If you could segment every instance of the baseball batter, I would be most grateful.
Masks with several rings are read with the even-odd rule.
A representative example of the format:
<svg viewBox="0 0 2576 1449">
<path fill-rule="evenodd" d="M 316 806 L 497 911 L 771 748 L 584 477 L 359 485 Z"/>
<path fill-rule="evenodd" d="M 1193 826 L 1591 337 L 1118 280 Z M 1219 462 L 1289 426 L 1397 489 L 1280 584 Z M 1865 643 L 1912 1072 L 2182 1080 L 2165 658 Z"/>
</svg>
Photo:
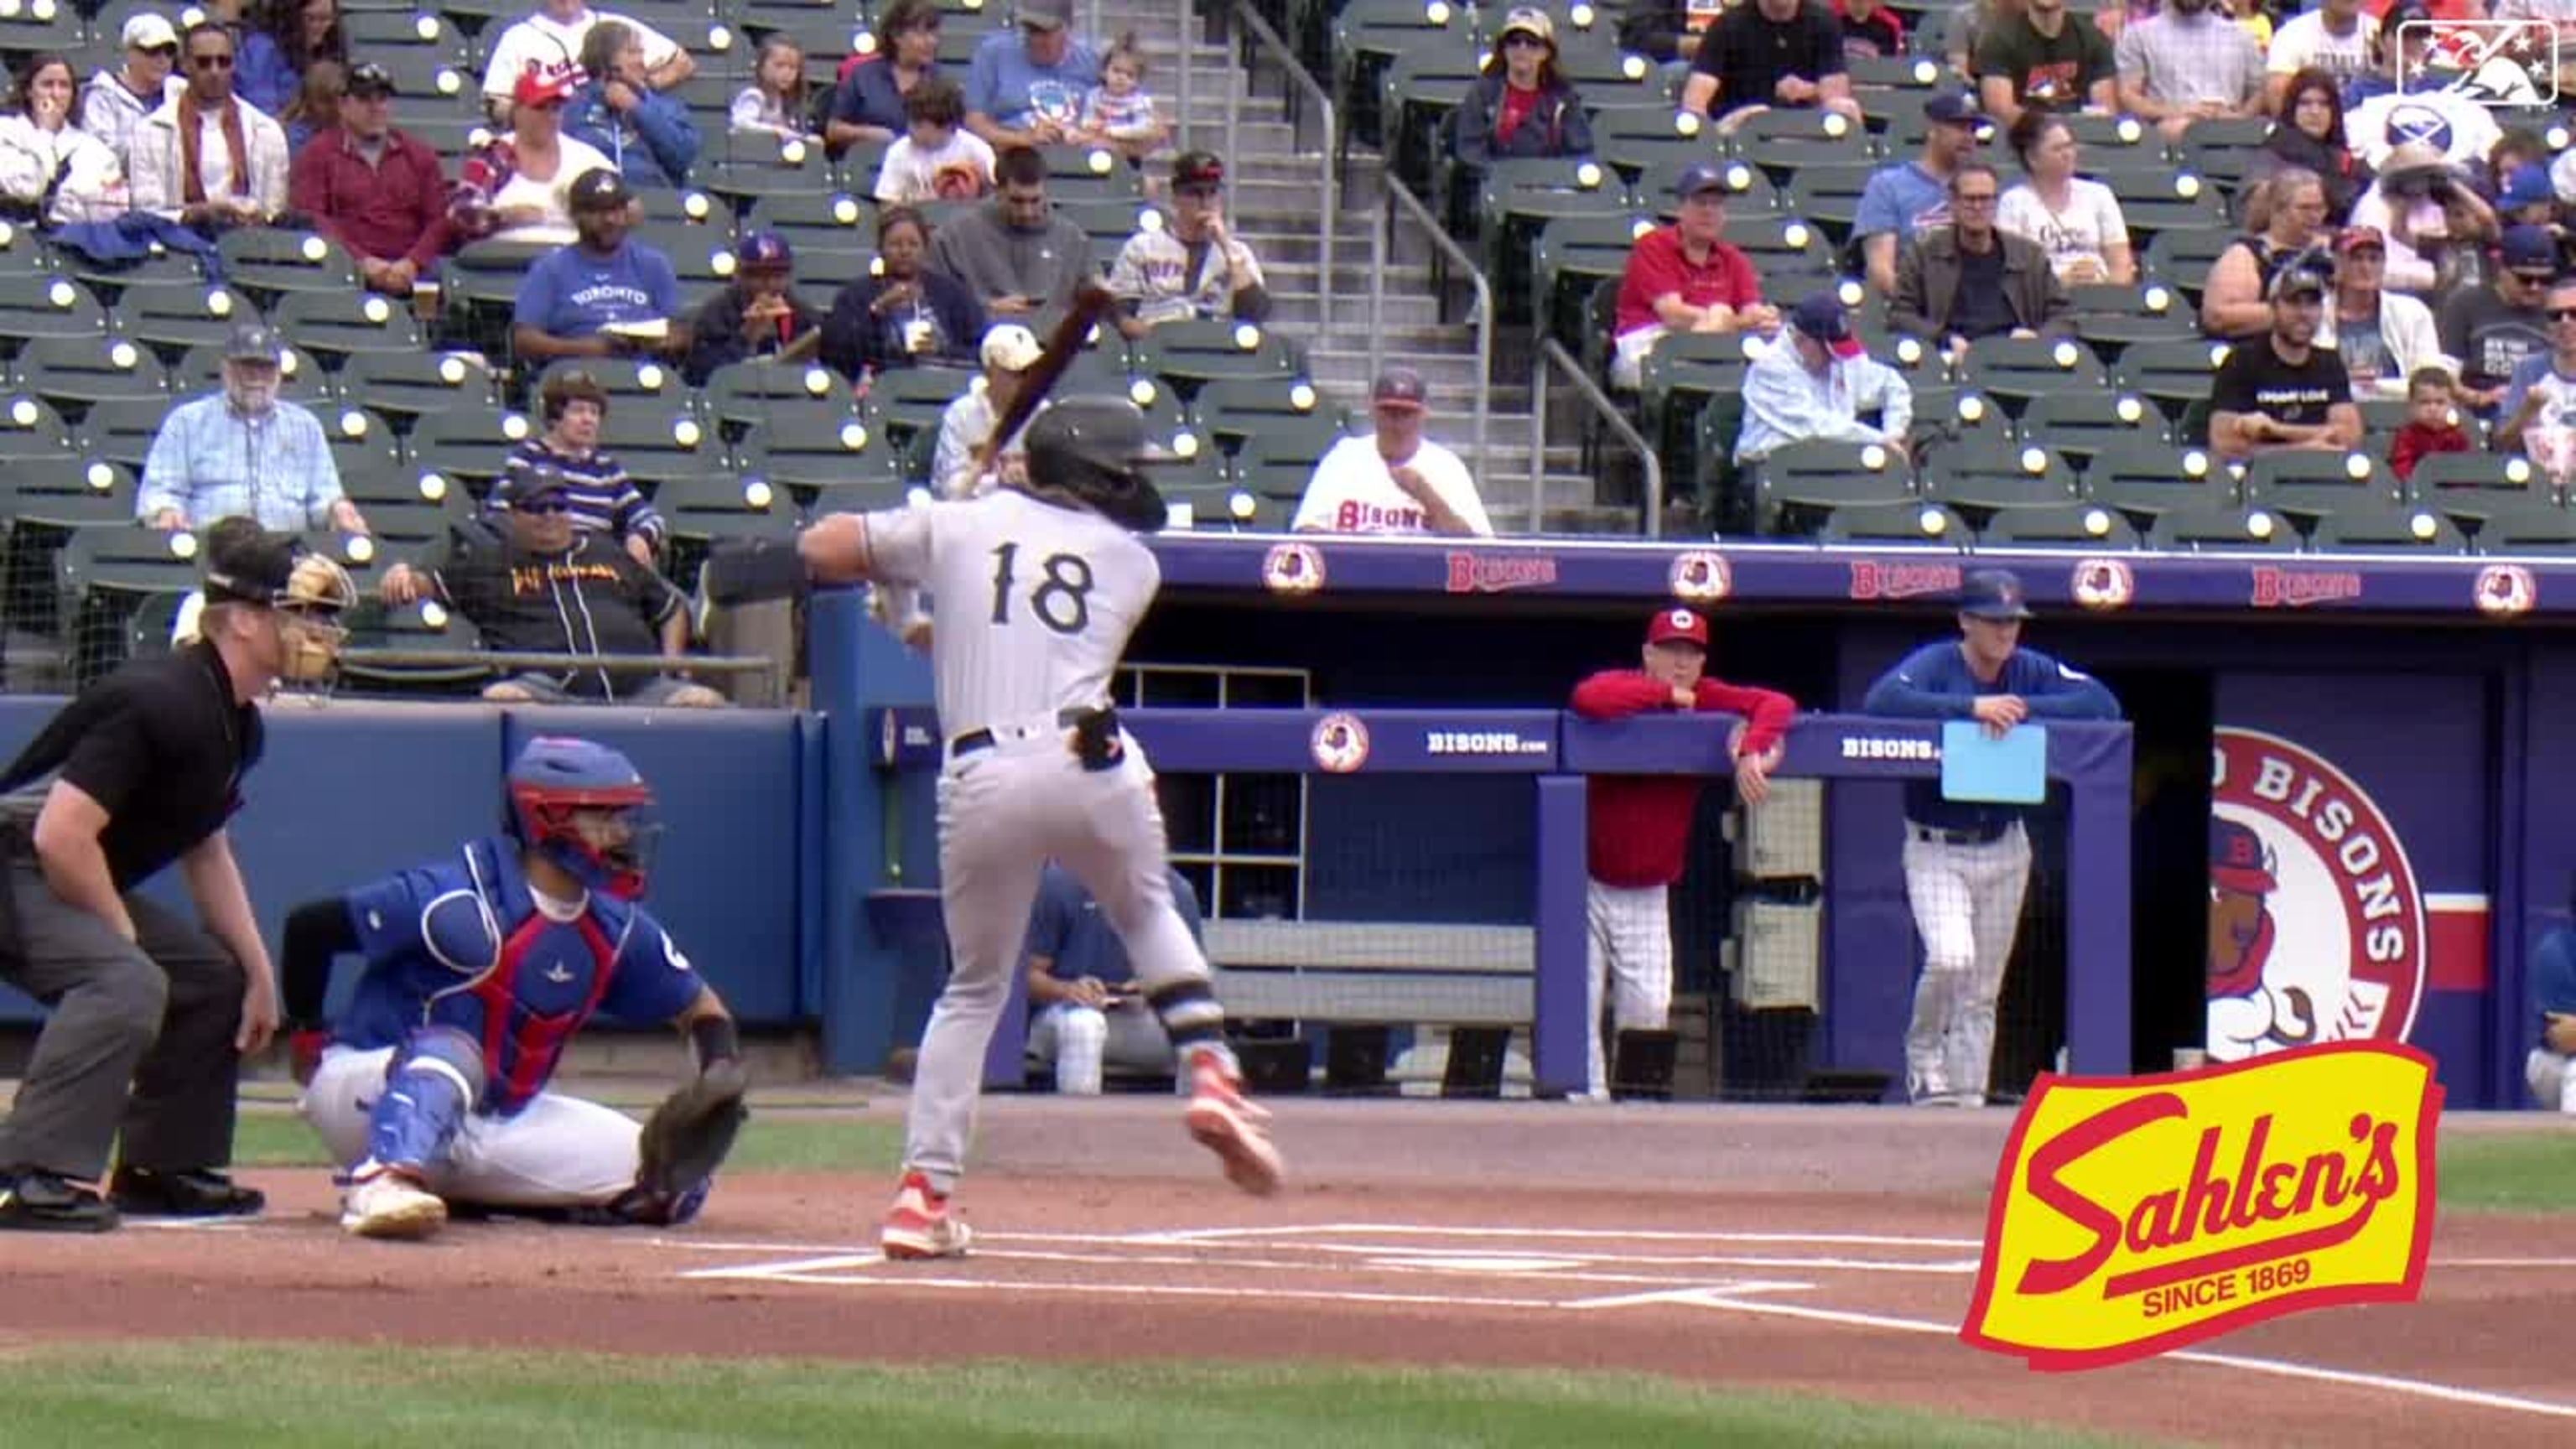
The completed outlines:
<svg viewBox="0 0 2576 1449">
<path fill-rule="evenodd" d="M 1027 480 L 972 498 L 823 518 L 799 536 L 795 553 L 754 544 L 713 556 L 712 601 L 767 596 L 793 569 L 795 584 L 889 583 L 924 588 L 941 603 L 932 649 L 937 714 L 948 741 L 937 791 L 943 912 L 953 966 L 921 1045 L 910 1107 L 905 1168 L 880 1236 L 887 1257 L 924 1260 L 965 1254 L 971 1234 L 951 1209 L 974 1122 L 987 1043 L 1005 1007 L 1045 863 L 1059 859 L 1101 905 L 1189 1076 L 1188 1128 L 1246 1192 L 1275 1192 L 1283 1166 L 1264 1125 L 1268 1114 L 1245 1099 L 1206 961 L 1175 908 L 1153 772 L 1110 706 L 1112 674 L 1160 585 L 1159 562 L 1134 534 L 1162 526 L 1167 508 L 1142 468 L 1155 459 L 1140 411 L 1124 398 L 1079 397 L 1056 401 L 1027 430 Z"/>
<path fill-rule="evenodd" d="M 1680 877 L 1703 778 L 1689 775 L 1595 776 L 1588 790 L 1588 993 L 1589 1053 L 1588 1100 L 1606 1100 L 1609 1096 L 1600 1021 L 1606 980 L 1616 1030 L 1664 1030 L 1669 1018 L 1673 957 L 1668 911 L 1669 888 Z M 1583 680 L 1572 693 L 1571 708 L 1588 719 L 1607 720 L 1665 711 L 1716 711 L 1742 716 L 1747 721 L 1730 743 L 1737 794 L 1749 805 L 1758 805 L 1767 795 L 1768 773 L 1797 706 L 1786 694 L 1704 678 L 1709 638 L 1705 617 L 1686 607 L 1660 610 L 1649 623 L 1641 669 L 1602 671 Z"/>
<path fill-rule="evenodd" d="M 734 1021 L 666 932 L 639 904 L 647 872 L 651 789 L 622 753 L 582 739 L 536 737 L 523 750 L 507 776 L 507 837 L 468 841 L 456 856 L 298 907 L 285 924 L 286 988 L 290 1013 L 307 1018 L 320 1008 L 334 952 L 360 952 L 368 964 L 298 1107 L 346 1169 L 342 1227 L 361 1238 L 425 1238 L 444 1225 L 450 1201 L 497 1208 L 565 1210 L 596 1221 L 671 1224 L 693 1218 L 707 1195 L 704 1180 L 674 1195 L 639 1186 L 639 1124 L 616 1110 L 546 1089 L 571 1038 L 599 1011 L 636 1023 L 674 1023 L 692 1038 L 701 1072 L 740 1056 Z"/>
<path fill-rule="evenodd" d="M 1909 1099 L 1925 1105 L 1983 1106 L 1991 1070 L 1997 1002 L 2017 931 L 2031 863 L 2022 805 L 1945 800 L 1937 777 L 1919 777 L 1906 783 L 1903 861 L 1909 904 L 1927 954 L 1905 1043 Z M 1998 739 L 2026 719 L 2120 719 L 2120 703 L 2100 681 L 2019 643 L 2023 622 L 2032 617 L 2019 578 L 2004 570 L 1979 570 L 1964 578 L 1958 606 L 1959 641 L 1929 644 L 1906 656 L 1872 685 L 1863 708 L 1872 715 L 1977 720 Z"/>
</svg>

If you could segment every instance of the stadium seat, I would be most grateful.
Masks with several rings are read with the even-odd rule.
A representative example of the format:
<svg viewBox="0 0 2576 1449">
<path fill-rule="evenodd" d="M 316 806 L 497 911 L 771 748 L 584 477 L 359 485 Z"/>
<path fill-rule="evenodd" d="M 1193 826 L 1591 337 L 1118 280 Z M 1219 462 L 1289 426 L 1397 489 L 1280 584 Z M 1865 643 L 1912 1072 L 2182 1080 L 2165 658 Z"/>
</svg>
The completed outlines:
<svg viewBox="0 0 2576 1449">
<path fill-rule="evenodd" d="M 1579 357 L 1590 337 L 1587 310 L 1593 288 L 1605 281 L 1615 285 L 1624 275 L 1628 260 L 1638 238 L 1655 227 L 1652 218 L 1638 213 L 1556 217 L 1542 227 L 1532 247 L 1532 313 L 1537 336 L 1553 338 Z"/>
<path fill-rule="evenodd" d="M 1062 143 L 1035 147 L 1048 166 L 1047 188 L 1051 199 L 1066 201 L 1142 201 L 1141 174 L 1112 149 L 1088 144 Z"/>
<path fill-rule="evenodd" d="M 1786 299 L 1783 309 L 1808 291 L 1832 284 L 1839 270 L 1831 245 L 1821 230 L 1801 217 L 1766 213 L 1737 214 L 1730 211 L 1722 235 L 1725 241 L 1743 251 L 1761 279 L 1764 297 Z"/>
<path fill-rule="evenodd" d="M 224 387 L 222 372 L 226 343 L 212 342 L 191 346 L 167 372 L 170 390 L 169 402 L 175 403 L 210 394 Z M 279 395 L 320 411 L 335 395 L 331 376 L 311 354 L 291 345 L 280 354 Z"/>
<path fill-rule="evenodd" d="M 5 516 L 12 530 L 23 530 L 31 526 L 64 532 L 81 527 L 128 524 L 135 520 L 136 475 L 133 470 L 103 459 L 62 461 L 46 466 L 12 466 L 0 470 L 0 516 Z"/>
<path fill-rule="evenodd" d="M 758 358 L 727 364 L 710 375 L 702 391 L 702 407 L 728 442 L 736 441 L 747 431 L 765 422 L 776 408 L 804 409 L 820 403 L 855 416 L 859 408 L 847 379 L 817 363 L 781 363 L 772 358 Z"/>
<path fill-rule="evenodd" d="M 342 6 L 341 25 L 352 51 L 371 59 L 384 52 L 421 50 L 441 54 L 460 67 L 472 65 L 472 42 L 468 35 L 444 14 L 407 3 L 383 8 Z M 479 67 L 474 80 L 479 89 Z"/>
<path fill-rule="evenodd" d="M 108 399 L 94 404 L 85 415 L 77 438 L 82 455 L 119 463 L 140 474 L 152 443 L 172 407 L 166 399 Z"/>
<path fill-rule="evenodd" d="M 103 337 L 108 334 L 108 317 L 97 296 L 71 276 L 34 273 L 0 273 L 0 354 L 14 355 L 16 343 L 38 337 Z"/>
<path fill-rule="evenodd" d="M 2230 506 L 2188 506 L 2157 514 L 2146 535 L 2150 549 L 2195 552 L 2254 552 L 2291 553 L 2300 550 L 2300 532 L 2288 522 L 2262 509 Z"/>
<path fill-rule="evenodd" d="M 2317 552 L 2385 552 L 2467 554 L 2471 548 L 2460 527 L 2437 510 L 2393 504 L 2346 506 L 2318 519 L 2310 535 L 2310 548 Z"/>
<path fill-rule="evenodd" d="M 1883 160 L 1884 154 L 1866 128 L 1837 113 L 1811 108 L 1773 108 L 1749 115 L 1731 136 L 1733 153 L 1765 169 L 1775 186 L 1794 187 L 1793 176 L 1810 165 Z"/>
<path fill-rule="evenodd" d="M 152 351 L 128 341 L 95 336 L 29 338 L 21 348 L 11 370 L 11 386 L 43 400 L 74 423 L 92 402 L 113 398 L 154 398 L 169 401 L 171 382 L 166 368 Z"/>
<path fill-rule="evenodd" d="M 36 233 L 19 224 L 0 225 L 0 276 L 49 275 L 57 271 L 55 258 Z"/>
<path fill-rule="evenodd" d="M 730 474 L 731 466 L 728 450 L 714 427 L 685 403 L 661 402 L 647 405 L 610 409 L 600 428 L 598 447 L 615 456 L 628 475 L 648 497 L 656 496 L 660 485 L 680 478 Z"/>
<path fill-rule="evenodd" d="M 670 479 L 656 494 L 655 507 L 667 524 L 665 574 L 685 589 L 693 589 L 707 550 L 718 541 L 761 539 L 783 541 L 794 537 L 801 518 L 791 491 L 756 479 L 744 479 L 722 474 L 704 474 Z"/>
<path fill-rule="evenodd" d="M 402 606 L 387 606 L 378 596 L 364 596 L 345 620 L 350 633 L 340 666 L 343 690 L 398 695 L 465 696 L 473 693 L 492 676 L 491 666 L 477 663 L 431 664 L 395 664 L 368 659 L 369 651 L 404 649 L 459 654 L 480 653 L 484 646 L 479 632 L 465 615 L 426 600 Z"/>
<path fill-rule="evenodd" d="M 1211 480 L 1201 476 L 1193 481 L 1166 483 L 1158 479 L 1158 485 L 1176 517 L 1186 517 L 1187 523 L 1174 526 L 1198 533 L 1284 530 L 1286 519 L 1281 504 L 1261 497 L 1234 478 L 1220 475 Z"/>
<path fill-rule="evenodd" d="M 1788 207 L 1825 231 L 1837 256 L 1849 246 L 1857 219 L 1859 201 L 1880 165 L 1874 159 L 1808 163 L 1799 167 L 1789 186 Z"/>
<path fill-rule="evenodd" d="M 2084 471 L 2084 491 L 2087 498 L 2120 509 L 2143 527 L 2158 514 L 2175 510 L 2233 508 L 2240 502 L 2235 477 L 2208 450 L 2145 440 L 2113 439 L 2100 444 Z"/>
<path fill-rule="evenodd" d="M 2106 283 L 2079 284 L 2068 287 L 2075 334 L 2107 362 L 2115 362 L 2128 345 L 2144 342 L 2186 340 L 2198 335 L 2195 313 L 2174 288 L 2156 280 L 2125 286 Z"/>
<path fill-rule="evenodd" d="M 1339 109 L 1345 118 L 1341 142 L 1344 170 L 1352 144 L 1370 144 L 1380 151 L 1388 174 L 1431 201 L 1434 171 L 1453 110 L 1477 77 L 1477 59 L 1471 50 L 1436 44 L 1428 48 L 1412 48 L 1390 56 L 1366 85 L 1356 85 Z M 1414 3 L 1417 22 L 1428 7 Z"/>
<path fill-rule="evenodd" d="M 874 255 L 878 206 L 869 198 L 875 184 L 875 169 L 871 165 L 863 175 L 845 170 L 845 185 L 828 192 L 765 194 L 754 201 L 736 229 L 744 235 L 771 230 L 786 239 L 795 253 L 797 281 L 802 284 L 814 281 L 809 259 L 821 253 Z"/>
<path fill-rule="evenodd" d="M 1242 487 L 1260 497 L 1279 501 L 1292 510 L 1303 499 L 1318 460 L 1339 441 L 1312 432 L 1305 435 L 1258 433 L 1247 439 L 1234 459 L 1235 476 Z"/>
<path fill-rule="evenodd" d="M 903 470 L 902 443 L 855 417 L 834 434 L 814 436 L 775 425 L 754 430 L 733 451 L 740 479 L 746 485 L 756 480 L 787 491 L 797 506 L 808 511 L 862 510 L 900 505 L 910 488 Z"/>
<path fill-rule="evenodd" d="M 2183 169 L 2220 189 L 2233 192 L 2240 187 L 2255 157 L 2264 150 L 2274 124 L 2269 117 L 2205 117 L 2191 122 L 2180 139 L 2180 157 Z"/>
<path fill-rule="evenodd" d="M 2535 504 L 2554 508 L 2562 503 L 2555 486 L 2526 458 L 2516 455 L 2471 451 L 2427 455 L 2418 461 L 2407 487 L 2410 499 L 2427 503 L 2455 516 L 2482 517 Z"/>
<path fill-rule="evenodd" d="M 657 361 L 628 358 L 558 358 L 536 372 L 523 401 L 534 415 L 546 378 L 575 370 L 587 373 L 608 396 L 611 416 L 630 409 L 648 412 L 690 408 L 694 403 L 690 389 L 674 367 Z"/>
<path fill-rule="evenodd" d="M 1288 378 L 1303 372 L 1301 352 L 1286 334 L 1252 324 L 1218 320 L 1184 320 L 1159 325 L 1138 340 L 1133 349 L 1133 370 L 1139 375 L 1159 378 L 1193 398 L 1198 388 L 1219 378 Z"/>
<path fill-rule="evenodd" d="M 2218 256 L 2235 243 L 2241 233 L 2229 224 L 2200 227 L 2168 228 L 2149 238 L 2133 238 L 2133 244 L 2140 248 L 2142 276 L 2180 291 L 2184 304 L 2196 309 L 2205 289 L 2207 277 Z"/>
<path fill-rule="evenodd" d="M 2241 492 L 2245 503 L 2307 518 L 2355 507 L 2371 509 L 2394 507 L 2404 501 L 2405 490 L 2383 457 L 2360 451 L 2345 453 L 2304 450 L 2285 450 L 2259 454 L 2248 461 Z"/>
<path fill-rule="evenodd" d="M 506 460 L 517 444 L 536 433 L 535 421 L 526 414 L 494 407 L 460 407 L 418 417 L 407 441 L 409 462 L 417 469 L 438 474 L 448 482 L 462 487 L 477 501 L 487 497 L 492 483 L 504 473 Z"/>
<path fill-rule="evenodd" d="M 1500 322 L 1525 321 L 1530 315 L 1531 250 L 1538 232 L 1554 218 L 1629 211 L 1632 204 L 1627 187 L 1615 170 L 1587 158 L 1517 158 L 1492 161 L 1481 175 L 1473 201 L 1473 254 L 1494 291 Z M 1435 287 L 1445 281 L 1444 262 L 1435 253 L 1433 265 Z"/>
<path fill-rule="evenodd" d="M 2116 442 L 2135 441 L 2151 446 L 2171 442 L 2170 426 L 2155 406 L 2142 396 L 2106 389 L 2077 392 L 2055 392 L 2033 398 L 2018 423 L 2018 437 L 2057 450 L 2081 470 L 2101 448 Z"/>
<path fill-rule="evenodd" d="M 336 468 L 343 472 L 361 468 L 376 469 L 401 466 L 404 458 L 403 442 L 388 420 L 352 400 L 341 399 L 314 408 L 325 433 Z"/>
<path fill-rule="evenodd" d="M 2489 555 L 2576 555 L 2576 512 L 2532 499 L 2519 506 L 2499 508 L 2481 520 L 2475 536 L 2478 553 Z"/>
<path fill-rule="evenodd" d="M 74 530 L 57 555 L 56 568 L 65 648 L 75 686 L 82 687 L 105 674 L 126 656 L 131 620 L 150 596 L 157 593 L 184 594 L 200 586 L 202 535 L 169 532 L 130 523 L 85 527 Z"/>
<path fill-rule="evenodd" d="M 1299 378 L 1216 379 L 1204 385 L 1191 403 L 1192 427 L 1225 454 L 1234 455 L 1254 436 L 1269 434 L 1310 434 L 1324 439 L 1324 445 L 1349 430 L 1348 409 L 1325 398 L 1310 380 Z"/>
<path fill-rule="evenodd" d="M 1634 185 L 1643 172 L 1660 164 L 1680 166 L 1699 162 L 1716 163 L 1725 152 L 1715 128 L 1696 114 L 1665 105 L 1605 110 L 1592 117 L 1595 154 Z"/>
<path fill-rule="evenodd" d="M 190 348 L 207 343 L 223 344 L 238 325 L 264 320 L 246 293 L 230 286 L 199 282 L 143 282 L 125 287 L 113 310 L 116 334 L 158 351 L 165 362 L 177 362 Z"/>
<path fill-rule="evenodd" d="M 1640 431 L 1669 465 L 1686 460 L 1690 426 L 1710 397 L 1723 393 L 1740 393 L 1748 363 L 1744 335 L 1680 332 L 1660 337 L 1641 363 L 1638 414 Z"/>
<path fill-rule="evenodd" d="M 411 307 L 393 299 L 351 290 L 287 293 L 278 303 L 274 318 L 280 332 L 296 347 L 314 356 L 325 368 L 337 371 L 353 356 L 364 354 L 419 354 L 425 346 L 420 325 Z"/>
<path fill-rule="evenodd" d="M 1916 501 L 1916 489 L 1907 460 L 1891 448 L 1835 441 L 1811 440 L 1787 444 L 1749 464 L 1758 530 L 1765 534 L 1808 534 L 1819 516 L 1859 505 Z"/>
<path fill-rule="evenodd" d="M 420 416 L 460 408 L 491 408 L 497 404 L 494 379 L 482 359 L 474 354 L 412 350 L 400 352 L 363 352 L 347 355 L 336 380 L 343 395 L 364 400 L 369 407 L 385 415 L 398 429 L 407 433 Z"/>
<path fill-rule="evenodd" d="M 1739 158 L 1715 159 L 1725 183 L 1724 197 L 1729 217 L 1783 211 L 1786 205 L 1781 191 L 1761 168 Z M 1690 161 L 1666 160 L 1647 166 L 1631 189 L 1637 207 L 1664 222 L 1676 219 L 1682 199 L 1677 193 L 1678 183 L 1689 165 L 1709 164 L 1712 158 L 1700 157 Z"/>
<path fill-rule="evenodd" d="M 1997 401 L 2013 418 L 2019 418 L 2034 398 L 2052 394 L 2098 392 L 2108 386 L 2108 374 L 2097 355 L 2083 342 L 2073 338 L 2029 338 L 1990 336 L 1973 341 L 1957 367 L 1956 377 L 1963 389 L 1972 389 Z"/>
<path fill-rule="evenodd" d="M 353 257 L 338 244 L 316 233 L 267 227 L 241 227 L 224 232 L 218 246 L 227 281 L 248 293 L 264 309 L 273 308 L 280 298 L 297 292 L 328 292 L 347 295 L 359 290 L 359 274 Z"/>
<path fill-rule="evenodd" d="M 1954 551 L 1967 549 L 1973 542 L 1974 532 L 1958 513 L 1941 504 L 1921 499 L 1872 503 L 1856 503 L 1835 508 L 1823 519 L 1817 537 L 1823 545 L 1918 546 Z"/>
<path fill-rule="evenodd" d="M 2045 506 L 2009 508 L 1995 512 L 1979 530 L 1980 544 L 1991 546 L 2031 546 L 2118 550 L 2133 550 L 2142 542 L 2137 528 L 2118 510 L 2095 503 L 2071 503 Z"/>
<path fill-rule="evenodd" d="M 936 431 L 948 405 L 966 392 L 981 374 L 964 368 L 936 367 L 896 368 L 874 375 L 862 408 L 899 445 L 919 430 Z"/>
<path fill-rule="evenodd" d="M 2227 344 L 2206 339 L 2139 343 L 2125 348 L 2113 373 L 2114 386 L 2153 401 L 2168 419 L 2178 420 L 2190 404 L 2208 400 L 2218 366 L 2227 354 Z"/>
<path fill-rule="evenodd" d="M 2061 456 L 2036 443 L 1994 438 L 1967 438 L 1929 448 L 1919 468 L 1920 489 L 1924 497 L 1945 503 L 1977 523 L 1984 514 L 2020 508 L 2064 506 L 2076 502 L 2080 494 L 2080 478 Z"/>
</svg>

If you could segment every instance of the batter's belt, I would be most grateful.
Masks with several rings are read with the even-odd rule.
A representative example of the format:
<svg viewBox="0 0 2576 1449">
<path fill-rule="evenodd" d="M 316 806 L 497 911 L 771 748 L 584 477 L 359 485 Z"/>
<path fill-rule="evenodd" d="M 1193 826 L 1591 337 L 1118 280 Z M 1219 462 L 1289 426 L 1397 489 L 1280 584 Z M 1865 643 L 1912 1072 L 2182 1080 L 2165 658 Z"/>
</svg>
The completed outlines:
<svg viewBox="0 0 2576 1449">
<path fill-rule="evenodd" d="M 980 728 L 957 735 L 949 741 L 947 752 L 949 758 L 954 759 L 993 747 L 998 743 L 998 736 L 992 728 Z M 1060 729 L 1078 729 L 1098 716 L 1112 713 L 1107 708 L 1067 708 L 1058 711 L 1054 717 L 1056 727 Z"/>
</svg>

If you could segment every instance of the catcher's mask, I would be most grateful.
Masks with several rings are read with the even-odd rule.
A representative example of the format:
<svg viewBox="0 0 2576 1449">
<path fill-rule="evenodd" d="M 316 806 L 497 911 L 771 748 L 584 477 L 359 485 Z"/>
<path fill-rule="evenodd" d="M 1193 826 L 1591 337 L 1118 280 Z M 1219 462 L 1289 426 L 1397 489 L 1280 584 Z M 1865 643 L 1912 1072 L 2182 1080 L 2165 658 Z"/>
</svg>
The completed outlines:
<svg viewBox="0 0 2576 1449">
<path fill-rule="evenodd" d="M 630 761 L 618 751 L 584 739 L 542 736 L 530 740 L 509 772 L 507 791 L 510 831 L 523 844 L 572 874 L 586 886 L 626 900 L 642 896 L 660 826 L 653 813 L 654 793 Z"/>
<path fill-rule="evenodd" d="M 333 676 L 348 630 L 339 622 L 344 611 L 357 604 L 357 593 L 348 572 L 337 562 L 290 539 L 270 539 L 209 570 L 204 595 L 208 603 L 234 602 L 255 605 L 272 613 L 280 638 L 279 678 L 287 682 L 313 683 Z"/>
<path fill-rule="evenodd" d="M 1143 413 L 1131 400 L 1120 396 L 1086 395 L 1055 401 L 1036 417 L 1024 434 L 1031 494 L 1042 497 L 1066 495 L 1133 531 L 1159 531 L 1168 521 L 1168 507 L 1146 470 L 1172 456 L 1151 442 Z"/>
</svg>

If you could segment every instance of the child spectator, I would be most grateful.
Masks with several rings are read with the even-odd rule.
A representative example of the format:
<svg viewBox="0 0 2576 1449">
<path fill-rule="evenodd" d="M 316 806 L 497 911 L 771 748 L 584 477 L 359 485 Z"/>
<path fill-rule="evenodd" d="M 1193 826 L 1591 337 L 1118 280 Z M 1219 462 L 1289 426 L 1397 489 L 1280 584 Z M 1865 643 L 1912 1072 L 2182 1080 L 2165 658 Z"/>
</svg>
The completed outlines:
<svg viewBox="0 0 2576 1449">
<path fill-rule="evenodd" d="M 934 75 L 918 83 L 905 101 L 909 133 L 892 144 L 884 156 L 874 195 L 882 203 L 909 205 L 937 201 L 978 199 L 994 187 L 995 152 L 987 142 L 961 127 L 965 112 L 963 92 L 954 81 Z"/>
<path fill-rule="evenodd" d="M 1141 89 L 1147 67 L 1142 48 L 1132 32 L 1122 34 L 1101 61 L 1101 82 L 1085 95 L 1075 138 L 1086 143 L 1125 148 L 1132 160 L 1148 154 L 1163 140 L 1165 128 L 1157 118 L 1153 98 Z"/>
<path fill-rule="evenodd" d="M 2471 451 L 2472 444 L 2464 430 L 2453 421 L 2453 377 L 2438 366 L 2417 369 L 2408 379 L 2409 418 L 2393 439 L 2390 456 L 2392 470 L 2402 480 L 2410 481 L 2417 464 L 2430 454 Z"/>
<path fill-rule="evenodd" d="M 1831 9 L 1840 26 L 1846 63 L 1906 55 L 1906 36 L 1902 17 L 1877 0 L 1834 0 Z"/>
<path fill-rule="evenodd" d="M 324 59 L 312 62 L 303 72 L 301 84 L 293 100 L 277 118 L 286 131 L 290 152 L 298 155 L 317 134 L 339 125 L 340 102 L 346 92 L 346 69 L 342 62 Z"/>
<path fill-rule="evenodd" d="M 785 34 L 775 33 L 762 40 L 754 72 L 754 83 L 738 94 L 730 106 L 729 127 L 732 131 L 768 132 L 786 140 L 800 140 L 814 145 L 822 142 L 808 116 L 811 99 L 805 73 L 805 57 L 801 48 Z"/>
</svg>

